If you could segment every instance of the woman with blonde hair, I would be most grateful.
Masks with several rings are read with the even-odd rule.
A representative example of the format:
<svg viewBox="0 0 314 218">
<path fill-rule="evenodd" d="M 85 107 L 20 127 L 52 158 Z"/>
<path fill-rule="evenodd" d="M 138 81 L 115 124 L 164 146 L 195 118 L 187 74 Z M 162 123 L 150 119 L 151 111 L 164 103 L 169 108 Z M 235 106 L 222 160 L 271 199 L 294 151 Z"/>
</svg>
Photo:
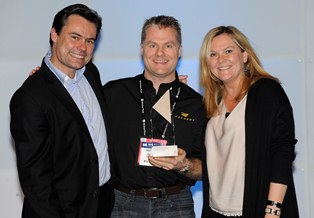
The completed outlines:
<svg viewBox="0 0 314 218">
<path fill-rule="evenodd" d="M 205 144 L 206 150 L 203 165 L 203 177 L 204 201 L 202 217 L 238 217 L 253 218 L 288 217 L 295 218 L 299 217 L 293 178 L 292 165 L 295 158 L 295 147 L 296 141 L 294 131 L 294 124 L 292 108 L 288 98 L 278 80 L 264 70 L 259 59 L 246 36 L 233 26 L 219 26 L 209 31 L 203 41 L 200 53 L 200 65 L 201 83 L 204 89 L 204 101 L 209 119 L 206 130 Z"/>
</svg>

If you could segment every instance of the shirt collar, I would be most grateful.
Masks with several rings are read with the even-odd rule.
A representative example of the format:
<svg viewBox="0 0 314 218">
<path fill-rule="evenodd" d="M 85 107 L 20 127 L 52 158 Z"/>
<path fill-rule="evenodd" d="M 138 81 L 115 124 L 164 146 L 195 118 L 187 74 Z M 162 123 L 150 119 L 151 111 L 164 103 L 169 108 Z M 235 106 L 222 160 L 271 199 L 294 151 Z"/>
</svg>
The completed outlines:
<svg viewBox="0 0 314 218">
<path fill-rule="evenodd" d="M 167 88 L 172 87 L 178 87 L 180 84 L 179 77 L 177 72 L 175 72 L 175 80 L 169 83 L 164 83 L 160 84 L 160 88 L 162 86 L 166 86 Z M 152 85 L 152 81 L 149 80 L 145 78 L 144 73 L 146 71 L 143 71 L 142 75 L 141 73 L 141 78 L 144 82 Z"/>
<path fill-rule="evenodd" d="M 181 86 L 177 72 L 175 74 L 175 80 L 169 83 L 164 83 L 160 84 L 157 94 L 157 96 L 160 96 L 164 94 L 167 90 L 171 88 L 175 90 L 176 90 Z M 149 80 L 145 78 L 144 74 L 145 70 L 142 74 L 138 75 L 140 80 L 142 80 L 144 85 L 147 85 L 145 86 L 149 88 L 144 92 L 155 93 L 156 95 L 153 85 L 152 81 Z"/>
<path fill-rule="evenodd" d="M 56 76 L 61 82 L 65 87 L 74 83 L 78 83 L 82 78 L 86 68 L 85 66 L 80 69 L 76 70 L 76 71 L 75 75 L 73 79 L 68 76 L 57 68 L 57 67 L 53 65 L 50 59 L 51 59 L 52 54 L 51 50 L 49 51 L 48 51 L 44 59 L 44 61 L 49 68 Z"/>
</svg>

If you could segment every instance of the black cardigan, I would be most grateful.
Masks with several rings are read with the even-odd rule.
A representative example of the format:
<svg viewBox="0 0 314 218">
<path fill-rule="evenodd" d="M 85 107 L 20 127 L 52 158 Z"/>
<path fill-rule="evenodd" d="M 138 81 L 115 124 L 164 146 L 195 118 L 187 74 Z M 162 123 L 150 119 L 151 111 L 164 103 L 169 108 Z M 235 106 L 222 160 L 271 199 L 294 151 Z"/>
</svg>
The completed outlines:
<svg viewBox="0 0 314 218">
<path fill-rule="evenodd" d="M 261 79 L 254 84 L 250 89 L 248 93 L 245 115 L 245 136 L 246 142 L 245 147 L 246 151 L 245 170 L 245 181 L 243 205 L 243 218 L 263 218 L 265 214 L 265 209 L 268 196 L 270 182 L 286 184 L 288 187 L 283 203 L 281 211 L 281 218 L 299 218 L 295 189 L 293 180 L 292 163 L 295 158 L 295 145 L 297 141 L 295 138 L 293 112 L 288 98 L 280 84 L 275 81 L 268 79 Z M 205 153 L 204 151 L 203 164 L 203 205 L 202 218 L 210 217 L 208 213 L 209 209 L 209 187 Z"/>
</svg>

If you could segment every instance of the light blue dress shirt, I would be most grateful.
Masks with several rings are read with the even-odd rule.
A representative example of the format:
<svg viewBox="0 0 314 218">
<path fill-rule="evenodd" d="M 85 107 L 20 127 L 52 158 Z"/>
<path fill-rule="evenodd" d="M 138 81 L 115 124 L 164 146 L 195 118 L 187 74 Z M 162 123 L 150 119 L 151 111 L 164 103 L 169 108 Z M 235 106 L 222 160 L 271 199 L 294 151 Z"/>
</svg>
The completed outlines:
<svg viewBox="0 0 314 218">
<path fill-rule="evenodd" d="M 110 178 L 110 164 L 109 160 L 107 139 L 105 125 L 99 103 L 93 90 L 88 81 L 84 75 L 85 70 L 85 66 L 82 68 L 76 71 L 75 76 L 73 79 L 69 77 L 58 69 L 52 64 L 50 60 L 51 56 L 51 51 L 49 51 L 45 57 L 44 61 L 50 69 L 60 81 L 69 93 L 79 109 L 85 121 L 92 139 L 98 156 L 99 164 L 99 184 L 100 186 L 106 183 Z"/>
</svg>

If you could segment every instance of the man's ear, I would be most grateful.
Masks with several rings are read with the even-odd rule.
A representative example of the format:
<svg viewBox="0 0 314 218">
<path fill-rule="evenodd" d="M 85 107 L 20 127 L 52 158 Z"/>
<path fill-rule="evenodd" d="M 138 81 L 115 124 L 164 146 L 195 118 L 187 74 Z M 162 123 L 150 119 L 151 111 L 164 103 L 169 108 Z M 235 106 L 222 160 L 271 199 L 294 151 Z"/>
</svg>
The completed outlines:
<svg viewBox="0 0 314 218">
<path fill-rule="evenodd" d="M 143 55 L 143 46 L 141 44 L 140 49 L 140 53 L 142 57 Z"/>
<path fill-rule="evenodd" d="M 50 36 L 51 40 L 55 43 L 57 40 L 58 35 L 55 30 L 55 28 L 52 28 L 50 32 Z"/>
<path fill-rule="evenodd" d="M 181 57 L 182 51 L 182 46 L 180 46 L 179 51 L 179 59 Z"/>
</svg>

